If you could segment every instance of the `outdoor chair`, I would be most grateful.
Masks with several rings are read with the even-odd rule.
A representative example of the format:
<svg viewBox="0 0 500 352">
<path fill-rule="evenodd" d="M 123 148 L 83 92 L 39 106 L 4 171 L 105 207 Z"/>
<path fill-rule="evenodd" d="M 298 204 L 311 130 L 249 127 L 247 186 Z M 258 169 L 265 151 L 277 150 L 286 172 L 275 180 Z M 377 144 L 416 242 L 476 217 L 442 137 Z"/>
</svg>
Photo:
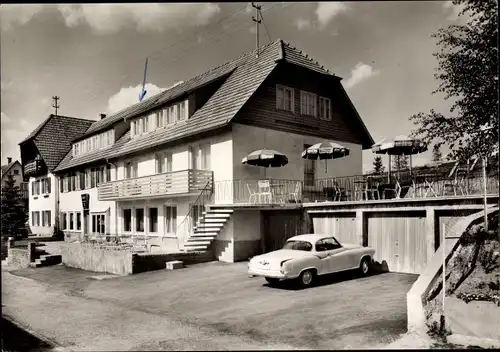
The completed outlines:
<svg viewBox="0 0 500 352">
<path fill-rule="evenodd" d="M 257 193 L 251 189 L 249 184 L 248 183 L 246 184 L 249 194 L 249 202 L 253 204 L 257 203 L 256 202 L 256 198 L 258 197 L 260 198 L 258 193 Z M 259 200 L 260 202 L 260 199 Z"/>
<path fill-rule="evenodd" d="M 269 180 L 260 180 L 258 181 L 259 193 L 259 202 L 261 197 L 264 197 L 264 200 L 266 200 L 266 197 L 269 202 L 272 202 L 272 195 L 271 191 L 270 182 Z"/>
<path fill-rule="evenodd" d="M 363 191 L 365 195 L 365 199 L 367 200 L 371 198 L 372 200 L 379 199 L 380 199 L 380 194 L 378 188 L 380 184 L 378 181 L 373 183 L 369 182 L 368 182 L 363 190 Z"/>
<path fill-rule="evenodd" d="M 445 196 L 449 191 L 453 192 L 453 196 L 457 196 L 457 191 L 459 190 L 463 196 L 467 193 L 463 188 L 463 184 L 466 178 L 467 170 L 462 168 L 457 167 L 453 168 L 449 176 L 449 179 L 444 181 L 442 195 Z"/>
<path fill-rule="evenodd" d="M 399 198 L 400 196 L 401 191 L 401 187 L 398 181 L 396 181 L 395 188 L 391 189 L 392 188 L 388 188 L 384 189 L 384 198 L 386 198 L 386 194 L 387 192 L 394 193 L 395 197 L 395 198 Z"/>
<path fill-rule="evenodd" d="M 298 181 L 295 186 L 295 190 L 290 193 L 291 198 L 296 202 L 294 203 L 299 203 L 300 184 Z"/>
</svg>

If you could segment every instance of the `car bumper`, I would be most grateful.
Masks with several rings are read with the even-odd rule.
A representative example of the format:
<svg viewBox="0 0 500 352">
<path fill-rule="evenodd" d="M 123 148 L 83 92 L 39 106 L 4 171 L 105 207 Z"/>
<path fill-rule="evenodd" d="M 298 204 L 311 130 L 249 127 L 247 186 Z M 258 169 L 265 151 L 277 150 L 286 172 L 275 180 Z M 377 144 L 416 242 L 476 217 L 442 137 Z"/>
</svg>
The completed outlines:
<svg viewBox="0 0 500 352">
<path fill-rule="evenodd" d="M 286 279 L 290 279 L 292 278 L 288 275 L 278 270 L 268 270 L 257 268 L 255 268 L 249 267 L 248 272 L 248 276 L 251 277 L 256 277 L 256 276 L 272 278 L 286 280 Z"/>
</svg>

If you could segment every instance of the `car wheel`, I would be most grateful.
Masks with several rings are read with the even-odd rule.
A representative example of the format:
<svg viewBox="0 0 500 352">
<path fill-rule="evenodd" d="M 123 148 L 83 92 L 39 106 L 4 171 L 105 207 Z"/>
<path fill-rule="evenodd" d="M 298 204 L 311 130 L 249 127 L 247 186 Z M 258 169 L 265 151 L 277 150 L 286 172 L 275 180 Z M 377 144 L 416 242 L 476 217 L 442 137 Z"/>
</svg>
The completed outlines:
<svg viewBox="0 0 500 352">
<path fill-rule="evenodd" d="M 314 279 L 314 272 L 311 270 L 304 270 L 299 277 L 299 283 L 301 287 L 307 287 L 311 285 Z"/>
<path fill-rule="evenodd" d="M 361 274 L 364 276 L 368 275 L 370 271 L 370 260 L 367 258 L 363 258 L 363 259 L 361 262 L 360 267 L 359 269 Z"/>
<path fill-rule="evenodd" d="M 266 277 L 265 279 L 270 285 L 274 285 L 278 284 L 280 280 L 276 278 L 272 278 Z"/>
</svg>

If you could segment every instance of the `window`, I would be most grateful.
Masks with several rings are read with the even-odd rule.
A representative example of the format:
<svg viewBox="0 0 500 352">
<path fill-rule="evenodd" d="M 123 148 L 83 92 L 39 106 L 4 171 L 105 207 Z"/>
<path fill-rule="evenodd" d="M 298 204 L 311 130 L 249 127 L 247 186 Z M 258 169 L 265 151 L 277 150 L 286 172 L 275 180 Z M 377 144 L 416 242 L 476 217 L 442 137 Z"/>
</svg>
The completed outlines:
<svg viewBox="0 0 500 352">
<path fill-rule="evenodd" d="M 307 186 L 314 186 L 315 182 L 315 174 L 316 162 L 315 160 L 305 159 L 304 164 L 304 185 Z M 304 145 L 304 150 L 310 147 L 312 145 Z"/>
<path fill-rule="evenodd" d="M 106 233 L 105 230 L 105 215 L 103 214 L 93 214 L 92 217 L 92 233 L 104 235 Z"/>
<path fill-rule="evenodd" d="M 165 209 L 165 232 L 175 234 L 177 229 L 177 208 L 174 206 L 166 206 Z"/>
<path fill-rule="evenodd" d="M 40 180 L 37 180 L 32 183 L 32 191 L 33 195 L 39 195 L 40 193 Z"/>
<path fill-rule="evenodd" d="M 70 175 L 70 191 L 75 191 L 76 189 L 76 172 L 72 172 Z"/>
<path fill-rule="evenodd" d="M 299 250 L 304 251 L 311 251 L 312 249 L 312 245 L 311 243 L 306 241 L 302 241 L 290 240 L 291 241 L 287 241 L 283 247 L 283 249 Z"/>
<path fill-rule="evenodd" d="M 132 213 L 131 209 L 124 209 L 123 212 L 123 231 L 126 232 L 131 232 L 132 228 Z"/>
<path fill-rule="evenodd" d="M 82 213 L 78 212 L 76 214 L 76 230 L 81 230 L 81 214 Z"/>
<path fill-rule="evenodd" d="M 155 128 L 159 128 L 164 127 L 164 121 L 163 110 L 161 110 L 155 113 Z"/>
<path fill-rule="evenodd" d="M 74 215 L 73 213 L 69 213 L 69 229 L 72 230 L 74 229 Z"/>
<path fill-rule="evenodd" d="M 97 169 L 95 168 L 91 168 L 90 171 L 90 188 L 92 188 L 96 187 L 97 181 L 97 174 L 98 176 Z"/>
<path fill-rule="evenodd" d="M 178 121 L 181 121 L 187 119 L 187 100 L 180 103 L 179 104 L 179 110 Z"/>
<path fill-rule="evenodd" d="M 49 227 L 51 226 L 51 211 L 42 211 L 42 226 Z"/>
<path fill-rule="evenodd" d="M 38 211 L 32 211 L 32 226 L 40 226 L 40 212 Z"/>
<path fill-rule="evenodd" d="M 91 184 L 91 171 L 90 169 L 86 169 L 85 172 L 85 189 L 90 188 Z"/>
<path fill-rule="evenodd" d="M 144 209 L 140 208 L 139 208 L 135 210 L 136 231 L 139 232 L 144 232 Z"/>
<path fill-rule="evenodd" d="M 110 182 L 111 180 L 111 165 L 106 165 L 106 182 Z"/>
<path fill-rule="evenodd" d="M 203 170 L 210 170 L 210 161 L 211 155 L 210 153 L 211 147 L 209 143 L 208 143 L 195 147 L 191 148 L 192 165 L 192 169 Z"/>
<path fill-rule="evenodd" d="M 158 232 L 158 208 L 149 208 L 149 232 L 153 232 L 154 233 Z"/>
<path fill-rule="evenodd" d="M 131 161 L 125 163 L 125 177 L 126 179 L 133 178 L 137 177 L 137 163 L 132 161 Z"/>
<path fill-rule="evenodd" d="M 143 133 L 145 133 L 149 131 L 149 116 L 146 116 L 141 119 L 142 121 L 142 129 Z"/>
<path fill-rule="evenodd" d="M 164 109 L 164 115 L 166 118 L 166 124 L 173 124 L 175 121 L 175 117 L 173 113 L 172 107 L 169 107 Z"/>
<path fill-rule="evenodd" d="M 331 120 L 331 100 L 328 98 L 320 97 L 319 100 L 319 114 L 318 114 L 321 119 L 329 121 Z"/>
<path fill-rule="evenodd" d="M 178 106 L 176 105 L 174 105 L 169 107 L 169 119 L 170 123 L 175 123 L 173 122 L 177 121 L 177 116 Z"/>
<path fill-rule="evenodd" d="M 84 190 L 86 187 L 86 172 L 85 170 L 81 172 L 79 172 L 79 188 L 80 190 Z"/>
<path fill-rule="evenodd" d="M 317 104 L 317 95 L 305 91 L 301 91 L 300 94 L 301 114 L 306 115 L 312 116 L 316 116 Z"/>
<path fill-rule="evenodd" d="M 288 87 L 280 85 L 276 85 L 276 108 L 282 110 L 294 112 L 294 92 L 293 88 Z"/>
<path fill-rule="evenodd" d="M 170 152 L 160 152 L 162 153 L 158 153 L 155 155 L 156 173 L 172 172 L 172 153 Z"/>
<path fill-rule="evenodd" d="M 67 230 L 68 228 L 67 218 L 67 214 L 65 213 L 61 213 L 61 217 L 62 225 L 63 229 Z"/>
<path fill-rule="evenodd" d="M 14 175 L 19 175 L 19 170 L 15 169 L 13 171 Z"/>
<path fill-rule="evenodd" d="M 316 242 L 315 249 L 316 247 L 316 251 L 324 251 L 333 250 L 341 247 L 339 243 L 333 238 L 326 238 L 320 240 Z"/>
</svg>

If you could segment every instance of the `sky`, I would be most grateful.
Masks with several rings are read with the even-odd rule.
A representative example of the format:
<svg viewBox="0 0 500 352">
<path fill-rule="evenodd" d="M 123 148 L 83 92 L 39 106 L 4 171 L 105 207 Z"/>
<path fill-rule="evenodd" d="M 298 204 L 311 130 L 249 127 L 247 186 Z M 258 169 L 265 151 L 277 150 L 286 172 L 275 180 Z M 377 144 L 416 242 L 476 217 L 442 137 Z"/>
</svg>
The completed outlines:
<svg viewBox="0 0 500 352">
<path fill-rule="evenodd" d="M 7 157 L 20 158 L 19 143 L 53 111 L 51 96 L 59 95 L 59 114 L 97 120 L 100 113 L 110 114 L 137 102 L 142 83 L 145 60 L 148 56 L 147 97 L 255 49 L 256 38 L 252 7 L 247 3 L 153 4 L 25 5 L 0 5 L 1 93 L 1 160 L 4 165 Z M 260 27 L 260 45 L 279 38 L 288 41 L 340 77 L 349 96 L 375 141 L 410 134 L 415 127 L 409 118 L 413 114 L 431 110 L 447 113 L 452 102 L 431 93 L 439 83 L 433 75 L 437 62 L 432 54 L 437 51 L 436 40 L 430 36 L 441 28 L 463 21 L 458 15 L 459 9 L 449 1 L 386 1 L 388 2 L 261 3 L 265 27 Z M 374 153 L 366 149 L 363 153 L 363 173 L 373 168 Z M 428 152 L 413 157 L 413 165 L 424 165 L 430 158 L 430 147 Z"/>
</svg>

